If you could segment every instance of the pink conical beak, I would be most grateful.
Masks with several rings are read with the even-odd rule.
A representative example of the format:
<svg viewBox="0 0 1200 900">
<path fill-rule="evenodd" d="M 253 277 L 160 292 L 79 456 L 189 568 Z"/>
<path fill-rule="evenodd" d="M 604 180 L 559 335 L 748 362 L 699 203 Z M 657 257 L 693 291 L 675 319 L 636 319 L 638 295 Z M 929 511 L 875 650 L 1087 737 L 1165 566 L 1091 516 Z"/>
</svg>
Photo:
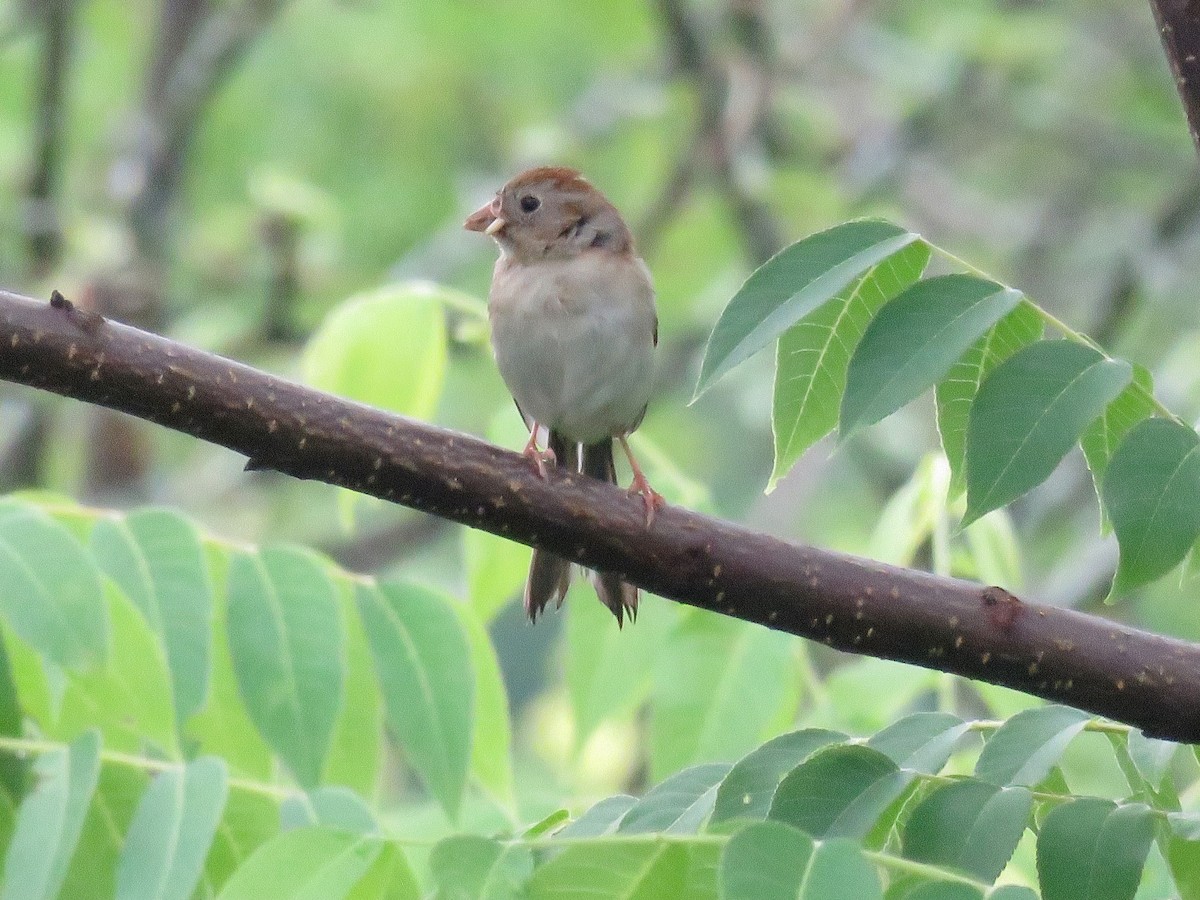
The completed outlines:
<svg viewBox="0 0 1200 900">
<path fill-rule="evenodd" d="M 498 215 L 499 202 L 497 198 L 470 215 L 464 223 L 464 229 L 472 231 L 481 232 L 493 236 L 505 226 L 506 221 Z"/>
</svg>

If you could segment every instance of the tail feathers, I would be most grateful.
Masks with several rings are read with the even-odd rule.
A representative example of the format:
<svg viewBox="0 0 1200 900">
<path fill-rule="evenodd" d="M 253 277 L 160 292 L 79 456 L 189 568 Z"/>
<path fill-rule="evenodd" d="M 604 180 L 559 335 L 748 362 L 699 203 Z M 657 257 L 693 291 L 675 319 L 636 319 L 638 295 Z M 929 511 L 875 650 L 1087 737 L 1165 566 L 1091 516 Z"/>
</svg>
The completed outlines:
<svg viewBox="0 0 1200 900">
<path fill-rule="evenodd" d="M 525 611 L 531 622 L 535 622 L 546 606 L 553 601 L 560 608 L 569 587 L 570 561 L 545 551 L 534 549 L 524 595 L 524 605 Z"/>
<path fill-rule="evenodd" d="M 624 580 L 616 573 L 596 571 L 593 575 L 592 581 L 602 603 L 609 608 L 618 621 L 619 626 L 623 624 L 624 613 L 628 613 L 631 622 L 636 619 L 639 595 L 638 589 Z M 582 446 L 582 470 L 585 475 L 607 482 L 616 483 L 616 475 L 612 438 L 607 438 L 595 444 Z"/>
<path fill-rule="evenodd" d="M 635 622 L 638 609 L 639 591 L 635 586 L 625 581 L 616 573 L 596 571 L 592 573 L 592 582 L 602 603 L 611 611 L 617 620 L 619 627 L 623 626 L 624 615 L 628 614 L 630 623 Z"/>
<path fill-rule="evenodd" d="M 568 560 L 542 550 L 534 550 L 524 596 L 525 612 L 533 622 L 552 601 L 561 607 L 568 588 L 571 564 Z M 549 447 L 554 453 L 558 465 L 603 481 L 616 483 L 616 475 L 612 439 L 608 438 L 595 444 L 583 446 L 581 458 L 577 446 L 552 430 L 549 436 Z M 615 615 L 619 626 L 623 625 L 626 614 L 631 622 L 635 620 L 638 608 L 639 590 L 616 573 L 595 571 L 591 579 L 601 602 Z"/>
</svg>

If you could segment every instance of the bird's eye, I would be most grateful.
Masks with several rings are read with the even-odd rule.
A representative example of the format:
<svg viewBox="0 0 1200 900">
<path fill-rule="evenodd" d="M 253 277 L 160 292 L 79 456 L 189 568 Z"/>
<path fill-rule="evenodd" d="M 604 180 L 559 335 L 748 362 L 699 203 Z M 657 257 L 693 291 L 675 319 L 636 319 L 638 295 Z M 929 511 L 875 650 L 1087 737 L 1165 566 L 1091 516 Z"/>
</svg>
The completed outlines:
<svg viewBox="0 0 1200 900">
<path fill-rule="evenodd" d="M 540 200 L 536 196 L 530 195 L 526 195 L 520 198 L 520 208 L 527 213 L 531 213 L 539 208 L 540 204 Z"/>
</svg>

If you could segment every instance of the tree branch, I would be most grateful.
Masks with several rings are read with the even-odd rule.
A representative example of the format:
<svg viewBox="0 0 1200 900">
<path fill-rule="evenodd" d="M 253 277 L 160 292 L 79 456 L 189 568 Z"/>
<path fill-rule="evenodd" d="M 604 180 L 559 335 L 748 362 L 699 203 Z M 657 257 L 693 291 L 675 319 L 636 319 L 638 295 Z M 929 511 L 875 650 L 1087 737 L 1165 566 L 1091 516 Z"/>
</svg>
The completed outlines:
<svg viewBox="0 0 1200 900">
<path fill-rule="evenodd" d="M 1191 134 L 1196 147 L 1200 152 L 1200 0 L 1151 0 L 1151 5 L 1166 55 L 1187 116 Z"/>
<path fill-rule="evenodd" d="M 251 468 L 267 468 L 356 490 L 558 553 L 586 565 L 622 573 L 646 589 L 681 602 L 812 639 L 843 650 L 906 662 L 1000 684 L 1129 723 L 1157 737 L 1200 743 L 1200 646 L 1131 629 L 1079 612 L 1025 603 L 1005 591 L 802 546 L 675 507 L 664 508 L 647 530 L 641 500 L 613 486 L 558 469 L 540 480 L 523 457 L 472 437 L 405 419 L 317 391 L 73 307 L 58 294 L 50 305 L 0 291 L 0 377 L 129 413 L 245 454 Z"/>
</svg>

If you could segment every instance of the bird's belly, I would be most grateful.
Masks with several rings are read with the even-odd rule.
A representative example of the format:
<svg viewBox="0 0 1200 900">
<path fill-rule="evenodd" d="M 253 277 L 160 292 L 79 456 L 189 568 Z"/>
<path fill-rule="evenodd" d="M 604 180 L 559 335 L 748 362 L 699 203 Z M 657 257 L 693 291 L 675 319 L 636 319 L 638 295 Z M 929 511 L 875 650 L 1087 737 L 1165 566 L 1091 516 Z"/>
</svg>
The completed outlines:
<svg viewBox="0 0 1200 900">
<path fill-rule="evenodd" d="M 648 325 L 637 320 L 636 310 L 615 308 L 611 305 L 585 312 L 567 310 L 554 302 L 531 309 L 515 309 L 493 318 L 493 341 L 500 373 L 525 415 L 577 442 L 591 443 L 635 428 L 648 400 L 652 381 L 652 346 Z"/>
</svg>

